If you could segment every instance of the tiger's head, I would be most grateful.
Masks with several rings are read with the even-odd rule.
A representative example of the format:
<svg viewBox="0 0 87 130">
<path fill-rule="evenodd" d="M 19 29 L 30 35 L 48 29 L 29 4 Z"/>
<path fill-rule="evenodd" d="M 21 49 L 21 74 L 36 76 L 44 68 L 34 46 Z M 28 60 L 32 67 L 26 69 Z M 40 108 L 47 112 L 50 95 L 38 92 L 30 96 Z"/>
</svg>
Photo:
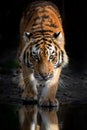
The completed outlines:
<svg viewBox="0 0 87 130">
<path fill-rule="evenodd" d="M 25 64 L 28 68 L 33 70 L 34 76 L 37 80 L 41 81 L 46 80 L 44 81 L 48 80 L 54 76 L 54 71 L 58 68 L 64 66 L 67 62 L 67 57 L 66 53 L 64 49 L 64 45 L 62 45 L 62 39 L 64 40 L 61 32 L 53 34 L 53 36 L 47 35 L 42 36 L 39 35 L 38 34 L 36 39 L 31 33 L 27 32 L 25 32 L 24 35 L 24 40 L 25 44 L 21 54 L 21 59 L 20 57 L 21 62 Z"/>
</svg>

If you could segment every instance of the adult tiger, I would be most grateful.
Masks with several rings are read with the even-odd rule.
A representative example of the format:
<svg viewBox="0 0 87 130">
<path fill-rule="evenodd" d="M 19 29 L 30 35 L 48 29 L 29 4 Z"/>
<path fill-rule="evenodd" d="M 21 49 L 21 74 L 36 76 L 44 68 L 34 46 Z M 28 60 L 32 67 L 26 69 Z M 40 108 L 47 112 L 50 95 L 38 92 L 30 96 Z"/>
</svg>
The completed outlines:
<svg viewBox="0 0 87 130">
<path fill-rule="evenodd" d="M 58 102 L 56 98 L 56 94 L 58 83 L 62 68 L 66 65 L 68 60 L 66 52 L 64 48 L 64 42 L 65 44 L 64 37 L 64 33 L 62 25 L 61 18 L 59 12 L 57 8 L 53 3 L 45 1 L 35 1 L 26 8 L 21 19 L 20 26 L 20 43 L 19 50 L 20 58 L 19 56 L 21 67 L 22 65 L 22 72 L 20 77 L 22 77 L 22 80 L 20 80 L 20 85 L 23 81 L 24 87 L 24 91 L 22 95 L 23 98 L 27 100 L 38 100 L 38 95 L 37 84 L 39 83 L 43 85 L 45 87 L 41 88 L 39 86 L 39 89 L 41 89 L 41 94 L 39 100 L 39 105 L 44 106 L 57 106 Z"/>
</svg>

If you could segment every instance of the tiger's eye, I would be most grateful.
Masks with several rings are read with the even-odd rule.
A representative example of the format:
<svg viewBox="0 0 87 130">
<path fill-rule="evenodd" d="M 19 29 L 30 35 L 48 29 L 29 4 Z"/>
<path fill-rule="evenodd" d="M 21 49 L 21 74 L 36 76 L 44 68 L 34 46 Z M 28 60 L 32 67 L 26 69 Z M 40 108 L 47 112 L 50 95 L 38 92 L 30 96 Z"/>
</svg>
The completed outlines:
<svg viewBox="0 0 87 130">
<path fill-rule="evenodd" d="M 36 55 L 33 57 L 36 59 L 38 59 L 38 56 Z"/>
<path fill-rule="evenodd" d="M 37 54 L 33 51 L 32 54 L 33 55 Z"/>
<path fill-rule="evenodd" d="M 54 57 L 54 55 L 50 55 L 49 59 L 53 59 Z"/>
</svg>

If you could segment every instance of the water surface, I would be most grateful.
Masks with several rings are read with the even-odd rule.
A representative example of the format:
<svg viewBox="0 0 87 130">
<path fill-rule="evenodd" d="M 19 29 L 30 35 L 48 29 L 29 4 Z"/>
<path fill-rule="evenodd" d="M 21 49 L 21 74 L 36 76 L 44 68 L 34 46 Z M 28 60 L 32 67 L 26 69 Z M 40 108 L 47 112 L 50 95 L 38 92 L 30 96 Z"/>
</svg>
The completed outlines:
<svg viewBox="0 0 87 130">
<path fill-rule="evenodd" d="M 24 105 L 10 104 L 6 104 L 2 103 L 4 104 L 0 104 L 0 130 L 87 130 L 87 104 L 82 104 L 82 105 L 77 104 L 69 105 L 60 105 L 59 108 L 43 108 L 39 107 L 36 105 Z"/>
</svg>

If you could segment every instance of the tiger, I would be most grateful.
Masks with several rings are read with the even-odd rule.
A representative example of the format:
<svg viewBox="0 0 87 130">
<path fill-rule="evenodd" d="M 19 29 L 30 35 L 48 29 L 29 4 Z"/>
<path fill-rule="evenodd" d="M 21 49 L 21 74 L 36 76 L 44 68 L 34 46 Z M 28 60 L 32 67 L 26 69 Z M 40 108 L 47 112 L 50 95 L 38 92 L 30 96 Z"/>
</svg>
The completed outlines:
<svg viewBox="0 0 87 130">
<path fill-rule="evenodd" d="M 56 97 L 56 95 L 58 88 L 59 81 L 62 69 L 62 68 L 66 66 L 68 62 L 68 57 L 67 53 L 65 49 L 65 40 L 64 31 L 63 27 L 62 20 L 58 7 L 53 3 L 49 1 L 35 1 L 28 5 L 27 5 L 26 9 L 23 12 L 23 14 L 20 21 L 20 25 L 19 29 L 20 33 L 20 38 L 19 47 L 18 51 L 19 55 L 18 57 L 20 66 L 21 66 L 21 71 L 19 83 L 21 87 L 22 89 L 23 87 L 22 99 L 26 101 L 37 101 L 40 106 L 58 106 L 58 100 Z M 39 90 L 41 90 L 40 94 L 39 95 Z"/>
</svg>

